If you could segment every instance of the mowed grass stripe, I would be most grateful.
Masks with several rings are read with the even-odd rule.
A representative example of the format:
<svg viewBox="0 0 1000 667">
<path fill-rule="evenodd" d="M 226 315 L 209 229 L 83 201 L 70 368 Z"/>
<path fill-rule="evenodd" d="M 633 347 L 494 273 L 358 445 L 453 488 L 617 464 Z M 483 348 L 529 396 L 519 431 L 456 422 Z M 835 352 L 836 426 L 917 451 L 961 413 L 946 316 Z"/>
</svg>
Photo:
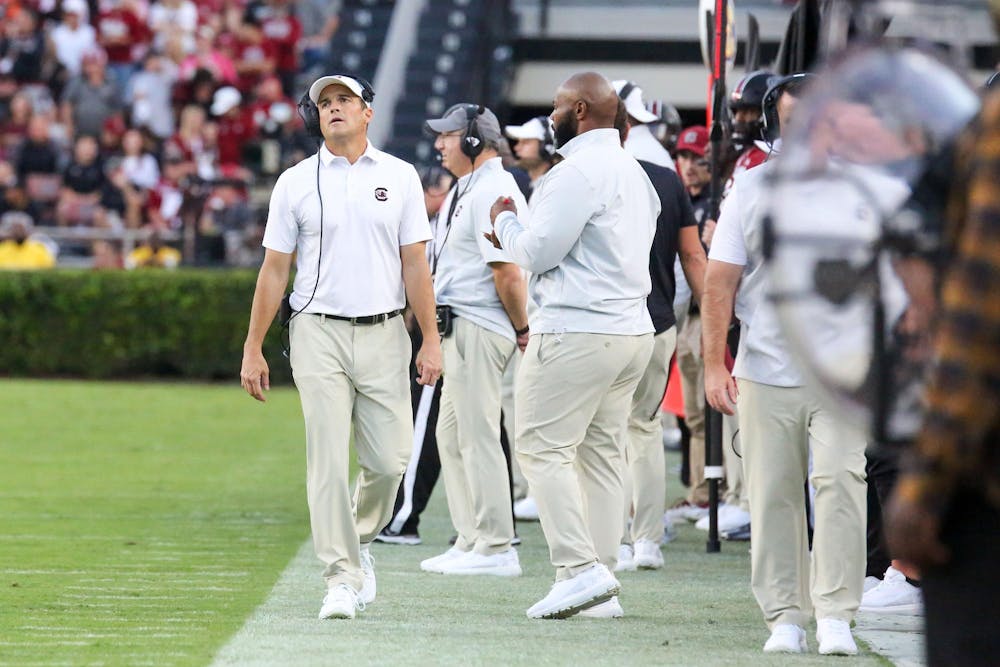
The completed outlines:
<svg viewBox="0 0 1000 667">
<path fill-rule="evenodd" d="M 305 501 L 302 421 L 296 393 L 291 388 L 273 389 L 265 406 L 252 401 L 236 386 L 9 381 L 0 382 L 4 435 L 0 445 L 0 501 L 5 509 L 0 537 L 0 664 L 137 664 L 204 665 L 258 604 L 309 531 Z"/>
</svg>

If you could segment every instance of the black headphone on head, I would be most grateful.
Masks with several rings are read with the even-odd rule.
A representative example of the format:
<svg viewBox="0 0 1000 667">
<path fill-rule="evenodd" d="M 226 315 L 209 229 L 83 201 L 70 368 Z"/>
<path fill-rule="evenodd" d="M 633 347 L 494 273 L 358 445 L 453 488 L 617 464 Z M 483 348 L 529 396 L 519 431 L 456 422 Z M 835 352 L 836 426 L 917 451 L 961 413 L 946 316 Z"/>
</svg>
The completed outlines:
<svg viewBox="0 0 1000 667">
<path fill-rule="evenodd" d="M 761 101 L 762 119 L 762 139 L 770 145 L 780 136 L 780 122 L 777 107 L 778 100 L 783 92 L 787 90 L 796 97 L 800 95 L 799 88 L 816 76 L 812 73 L 806 72 L 800 72 L 781 77 L 773 77 L 768 83 L 768 88 Z"/>
<path fill-rule="evenodd" d="M 298 114 L 303 121 L 306 132 L 311 136 L 322 139 L 318 106 L 310 99 L 308 89 L 301 98 L 298 104 Z M 354 79 L 362 88 L 361 98 L 369 108 L 372 104 L 375 94 L 374 90 L 370 82 L 365 78 L 349 74 L 336 75 Z"/>
<path fill-rule="evenodd" d="M 482 153 L 486 146 L 479 129 L 477 117 L 484 113 L 485 109 L 482 105 L 470 104 L 464 104 L 463 108 L 465 112 L 467 120 L 467 127 L 461 138 L 460 147 L 461 151 L 473 161 Z"/>
</svg>

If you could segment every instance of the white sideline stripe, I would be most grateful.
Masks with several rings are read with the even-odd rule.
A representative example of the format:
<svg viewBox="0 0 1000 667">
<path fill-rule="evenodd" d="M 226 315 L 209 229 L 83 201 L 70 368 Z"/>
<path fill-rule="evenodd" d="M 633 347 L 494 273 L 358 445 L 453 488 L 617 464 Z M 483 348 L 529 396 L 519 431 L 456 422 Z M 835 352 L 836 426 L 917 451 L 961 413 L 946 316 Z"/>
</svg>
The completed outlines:
<svg viewBox="0 0 1000 667">
<path fill-rule="evenodd" d="M 399 533 L 412 512 L 413 494 L 416 473 L 425 437 L 436 385 L 424 385 L 422 390 L 414 425 L 414 431 L 411 456 L 403 477 L 404 501 L 398 512 L 391 522 L 389 528 L 391 532 Z"/>
<path fill-rule="evenodd" d="M 319 664 L 336 664 L 327 656 L 310 656 L 316 660 L 304 659 L 302 654 L 308 654 L 311 647 L 323 647 L 328 645 L 331 625 L 329 621 L 321 621 L 316 618 L 324 590 L 319 566 L 310 537 L 302 545 L 281 575 L 267 598 L 251 615 L 242 627 L 216 654 L 211 667 L 235 665 L 242 667 L 274 667 L 284 665 Z"/>
</svg>

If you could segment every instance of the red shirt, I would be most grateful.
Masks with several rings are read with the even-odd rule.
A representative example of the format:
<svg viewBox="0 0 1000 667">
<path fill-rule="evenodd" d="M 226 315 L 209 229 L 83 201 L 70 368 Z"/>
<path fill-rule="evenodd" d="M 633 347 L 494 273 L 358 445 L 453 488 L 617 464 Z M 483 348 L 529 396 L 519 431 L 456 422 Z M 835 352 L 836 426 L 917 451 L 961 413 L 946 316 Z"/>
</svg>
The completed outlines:
<svg viewBox="0 0 1000 667">
<path fill-rule="evenodd" d="M 235 45 L 235 64 L 238 71 L 242 63 L 261 63 L 269 60 L 272 64 L 276 62 L 276 54 L 273 43 L 265 40 L 259 45 L 238 40 Z M 239 72 L 239 82 L 237 86 L 244 95 L 249 95 L 263 76 L 261 72 Z"/>
<path fill-rule="evenodd" d="M 244 110 L 234 118 L 228 114 L 218 119 L 218 136 L 217 143 L 219 165 L 242 164 L 243 160 L 242 153 L 242 146 L 246 143 L 257 140 L 257 131 L 254 125 L 252 115 L 248 110 Z"/>
<path fill-rule="evenodd" d="M 261 28 L 265 41 L 270 44 L 273 52 L 277 55 L 276 68 L 281 71 L 294 71 L 298 69 L 298 59 L 296 46 L 302 34 L 301 24 L 295 16 L 289 15 L 272 14 L 262 21 Z"/>
<path fill-rule="evenodd" d="M 133 48 L 141 48 L 149 42 L 151 34 L 147 26 L 132 12 L 123 8 L 115 8 L 108 11 L 101 12 L 96 27 L 99 41 L 106 51 L 109 63 L 120 64 L 134 62 L 137 58 L 133 58 Z M 120 38 L 124 36 L 128 38 L 125 43 L 113 44 L 107 40 Z"/>
</svg>

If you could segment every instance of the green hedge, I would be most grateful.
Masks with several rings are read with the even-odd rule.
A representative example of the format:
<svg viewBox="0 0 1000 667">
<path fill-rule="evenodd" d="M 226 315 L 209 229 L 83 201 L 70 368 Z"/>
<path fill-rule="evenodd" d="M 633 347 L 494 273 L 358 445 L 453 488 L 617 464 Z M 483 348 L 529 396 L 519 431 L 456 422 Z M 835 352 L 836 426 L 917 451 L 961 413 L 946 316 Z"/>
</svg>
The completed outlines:
<svg viewBox="0 0 1000 667">
<path fill-rule="evenodd" d="M 256 277 L 256 272 L 196 270 L 117 272 L 56 270 L 29 272 L 0 272 L 0 374 L 15 376 L 65 376 L 89 378 L 126 378 L 160 376 L 192 379 L 237 381 Z M 274 382 L 290 381 L 289 364 L 282 354 L 277 325 L 272 325 L 264 349 Z"/>
</svg>

